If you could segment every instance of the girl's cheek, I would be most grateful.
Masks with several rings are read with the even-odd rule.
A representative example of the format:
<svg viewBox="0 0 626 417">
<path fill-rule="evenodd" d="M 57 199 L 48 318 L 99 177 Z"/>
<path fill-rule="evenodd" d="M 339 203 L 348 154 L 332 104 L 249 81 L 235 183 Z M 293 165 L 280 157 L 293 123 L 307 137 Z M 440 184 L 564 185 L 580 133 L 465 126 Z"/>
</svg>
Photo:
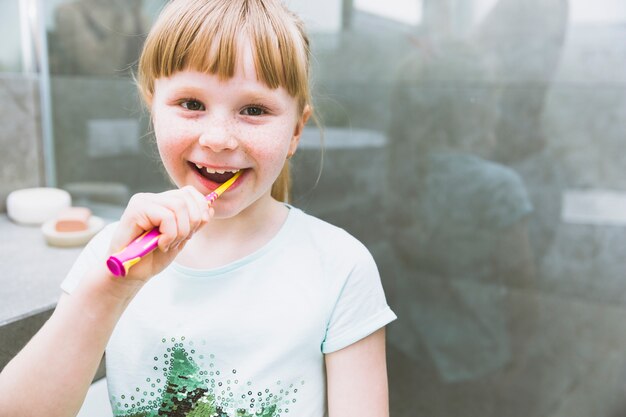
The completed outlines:
<svg viewBox="0 0 626 417">
<path fill-rule="evenodd" d="M 291 131 L 285 126 L 279 124 L 274 126 L 258 127 L 250 129 L 246 129 L 240 133 L 239 137 L 247 142 L 248 147 L 253 148 L 256 154 L 271 159 L 272 157 L 282 159 L 282 154 L 288 151 L 291 138 Z"/>
<path fill-rule="evenodd" d="M 166 167 L 172 162 L 179 159 L 180 157 L 190 145 L 192 136 L 191 132 L 181 130 L 177 130 L 177 126 L 172 124 L 160 129 L 155 128 L 156 143 L 163 162 Z"/>
<path fill-rule="evenodd" d="M 157 142 L 166 144 L 171 143 L 179 143 L 184 140 L 188 141 L 189 139 L 194 137 L 195 133 L 193 129 L 187 124 L 180 123 L 175 121 L 170 121 L 172 122 L 154 123 L 154 130 Z"/>
</svg>

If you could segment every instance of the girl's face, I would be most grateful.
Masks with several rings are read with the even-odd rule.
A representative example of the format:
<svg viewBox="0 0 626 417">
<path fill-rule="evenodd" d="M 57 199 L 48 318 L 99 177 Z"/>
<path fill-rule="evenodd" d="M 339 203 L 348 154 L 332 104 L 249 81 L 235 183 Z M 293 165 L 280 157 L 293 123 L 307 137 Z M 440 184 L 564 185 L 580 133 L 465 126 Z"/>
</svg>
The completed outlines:
<svg viewBox="0 0 626 417">
<path fill-rule="evenodd" d="M 233 216 L 252 205 L 271 202 L 271 186 L 279 174 L 288 156 L 295 152 L 301 132 L 308 116 L 308 110 L 299 115 L 297 99 L 289 95 L 282 87 L 271 89 L 257 79 L 251 52 L 249 45 L 241 49 L 240 59 L 233 78 L 221 81 L 217 76 L 189 70 L 179 71 L 170 77 L 157 79 L 151 103 L 153 122 L 158 148 L 166 170 L 177 186 L 191 185 L 204 194 L 208 194 L 226 180 L 232 172 L 241 170 L 242 174 L 214 205 L 216 218 L 225 218 Z"/>
</svg>

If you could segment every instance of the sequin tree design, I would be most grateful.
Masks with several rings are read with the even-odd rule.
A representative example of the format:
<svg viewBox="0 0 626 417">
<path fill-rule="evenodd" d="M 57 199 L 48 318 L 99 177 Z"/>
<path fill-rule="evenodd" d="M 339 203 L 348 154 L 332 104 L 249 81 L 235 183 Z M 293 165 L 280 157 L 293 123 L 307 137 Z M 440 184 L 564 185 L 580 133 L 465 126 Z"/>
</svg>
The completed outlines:
<svg viewBox="0 0 626 417">
<path fill-rule="evenodd" d="M 288 406 L 296 402 L 296 398 L 288 399 L 299 391 L 291 385 L 288 389 L 280 388 L 277 396 L 268 389 L 254 393 L 251 388 L 251 382 L 247 383 L 248 387 L 242 390 L 237 379 L 220 380 L 220 371 L 211 371 L 201 370 L 182 343 L 175 343 L 173 347 L 169 347 L 164 355 L 164 387 L 156 389 L 156 384 L 149 379 L 145 380 L 161 395 L 154 399 L 155 391 L 143 391 L 143 396 L 139 395 L 142 391 L 138 386 L 135 394 L 121 396 L 120 400 L 113 398 L 114 414 L 118 417 L 155 417 L 159 416 L 178 417 L 280 417 L 290 412 Z M 243 392 L 236 396 L 234 392 Z M 214 368 L 212 362 L 209 368 Z M 237 370 L 232 370 L 234 376 Z M 160 383 L 159 377 L 155 382 Z M 191 349 L 192 355 L 196 351 Z M 155 362 L 160 358 L 155 357 Z"/>
</svg>

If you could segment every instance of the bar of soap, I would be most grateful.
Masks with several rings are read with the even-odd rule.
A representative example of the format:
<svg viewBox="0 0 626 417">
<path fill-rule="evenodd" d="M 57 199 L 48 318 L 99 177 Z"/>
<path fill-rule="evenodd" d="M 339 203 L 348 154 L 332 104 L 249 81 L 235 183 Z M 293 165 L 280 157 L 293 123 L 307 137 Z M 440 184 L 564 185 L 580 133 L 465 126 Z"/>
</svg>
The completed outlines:
<svg viewBox="0 0 626 417">
<path fill-rule="evenodd" d="M 60 212 L 56 219 L 55 226 L 55 230 L 58 232 L 73 232 L 84 231 L 89 228 L 89 220 L 91 216 L 91 210 L 85 207 L 70 207 Z"/>
</svg>

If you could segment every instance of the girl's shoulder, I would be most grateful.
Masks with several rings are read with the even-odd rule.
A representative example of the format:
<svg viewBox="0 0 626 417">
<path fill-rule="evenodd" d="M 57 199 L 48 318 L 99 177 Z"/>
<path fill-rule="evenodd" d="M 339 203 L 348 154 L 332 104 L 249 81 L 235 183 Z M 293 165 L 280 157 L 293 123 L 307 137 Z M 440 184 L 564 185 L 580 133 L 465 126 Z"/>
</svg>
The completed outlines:
<svg viewBox="0 0 626 417">
<path fill-rule="evenodd" d="M 300 208 L 290 207 L 293 212 L 291 216 L 293 225 L 290 229 L 292 242 L 302 245 L 309 245 L 315 250 L 322 254 L 355 260 L 362 259 L 371 259 L 371 254 L 364 244 L 346 230 L 323 219 L 307 213 Z"/>
</svg>

